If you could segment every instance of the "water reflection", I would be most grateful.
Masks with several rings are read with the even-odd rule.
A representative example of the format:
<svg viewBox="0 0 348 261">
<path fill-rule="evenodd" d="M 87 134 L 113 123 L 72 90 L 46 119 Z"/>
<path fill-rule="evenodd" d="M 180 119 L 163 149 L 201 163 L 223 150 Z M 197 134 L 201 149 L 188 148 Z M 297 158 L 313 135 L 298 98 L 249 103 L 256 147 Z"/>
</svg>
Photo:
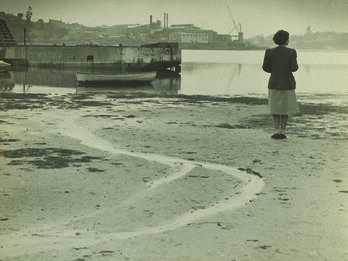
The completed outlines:
<svg viewBox="0 0 348 261">
<path fill-rule="evenodd" d="M 2 90 L 17 92 L 55 93 L 59 94 L 81 92 L 107 92 L 155 94 L 163 94 L 174 95 L 178 94 L 191 95 L 236 96 L 246 96 L 267 97 L 267 85 L 269 74 L 263 72 L 261 65 L 265 51 L 193 51 L 183 50 L 181 76 L 171 72 L 157 75 L 155 80 L 148 86 L 117 86 L 113 85 L 101 86 L 91 86 L 86 89 L 77 88 L 74 71 L 41 70 L 31 68 L 26 72 L 11 72 L 10 79 L 4 75 L 1 79 Z M 297 94 L 301 101 L 318 101 L 316 97 L 320 97 L 320 101 L 330 100 L 334 98 L 340 102 L 347 102 L 348 88 L 348 52 L 339 53 L 323 52 L 298 52 L 298 58 L 300 69 L 295 74 L 297 85 Z M 317 94 L 326 94 L 321 96 Z"/>
<path fill-rule="evenodd" d="M 111 94 L 109 93 L 115 94 L 119 94 L 130 95 L 140 93 L 144 94 L 147 93 L 153 93 L 154 90 L 152 85 L 150 84 L 146 84 L 148 85 L 138 85 L 128 86 L 130 85 L 122 86 L 118 85 L 117 88 L 110 86 L 81 86 L 77 86 L 76 89 L 76 94 L 94 94 L 92 95 L 99 94 Z"/>
<path fill-rule="evenodd" d="M 15 83 L 11 77 L 11 74 L 8 72 L 1 72 L 0 75 L 0 91 L 3 92 L 8 92 L 12 91 L 15 85 Z"/>
<path fill-rule="evenodd" d="M 267 83 L 270 75 L 262 71 L 261 64 L 253 63 L 254 64 L 245 63 L 233 63 L 191 62 L 189 63 L 184 63 L 182 67 L 182 87 L 180 91 L 181 94 L 192 95 L 246 96 L 267 97 Z M 306 102 L 310 100 L 308 98 L 318 94 L 336 95 L 340 102 L 346 102 L 346 98 L 348 93 L 348 65 L 342 65 L 306 64 L 300 64 L 300 70 L 294 73 L 297 83 L 297 92 L 300 98 L 304 97 Z M 326 99 L 322 98 L 323 102 Z"/>
<path fill-rule="evenodd" d="M 12 72 L 15 83 L 19 84 L 32 85 L 48 86 L 57 87 L 76 87 L 74 71 L 47 70 L 34 68 L 30 68 L 26 71 L 18 71 Z"/>
<path fill-rule="evenodd" d="M 110 82 L 100 83 L 80 83 L 76 88 L 77 94 L 86 93 L 109 93 L 131 95 L 131 94 L 140 96 L 143 95 L 153 95 L 157 94 L 166 95 L 177 95 L 181 87 L 181 77 L 179 74 L 169 71 L 167 72 L 157 72 L 156 78 L 150 83 L 114 83 Z"/>
<path fill-rule="evenodd" d="M 181 75 L 171 71 L 162 71 L 164 72 L 157 73 L 156 79 L 151 83 L 153 87 L 159 95 L 160 94 L 174 95 L 178 94 L 181 89 Z"/>
<path fill-rule="evenodd" d="M 155 80 L 153 82 L 145 84 L 136 84 L 128 85 L 111 83 L 101 84 L 94 84 L 86 86 L 79 86 L 77 83 L 74 71 L 64 70 L 49 70 L 33 68 L 28 68 L 28 71 L 13 71 L 9 73 L 1 78 L 1 85 L 11 86 L 11 90 L 7 87 L 7 91 L 19 92 L 46 93 L 54 93 L 59 94 L 74 93 L 78 94 L 84 92 L 97 93 L 110 92 L 127 93 L 166 94 L 173 95 L 178 93 L 181 88 L 181 76 L 174 72 L 165 72 L 157 73 Z M 7 78 L 11 79 L 10 84 Z M 1 91 L 5 91 L 3 87 Z"/>
<path fill-rule="evenodd" d="M 227 86 L 229 87 L 231 84 L 233 80 L 236 76 L 240 76 L 242 68 L 242 64 L 238 64 L 238 66 L 236 66 L 232 67 L 232 69 L 229 80 Z"/>
<path fill-rule="evenodd" d="M 251 78 L 244 79 L 244 75 L 251 73 L 249 69 L 254 69 L 255 65 L 247 65 L 239 63 L 233 64 L 235 63 L 185 63 L 182 67 L 182 88 L 180 93 L 188 95 L 228 95 L 228 96 L 232 95 L 245 94 L 245 90 L 251 91 L 248 81 L 243 81 Z"/>
</svg>

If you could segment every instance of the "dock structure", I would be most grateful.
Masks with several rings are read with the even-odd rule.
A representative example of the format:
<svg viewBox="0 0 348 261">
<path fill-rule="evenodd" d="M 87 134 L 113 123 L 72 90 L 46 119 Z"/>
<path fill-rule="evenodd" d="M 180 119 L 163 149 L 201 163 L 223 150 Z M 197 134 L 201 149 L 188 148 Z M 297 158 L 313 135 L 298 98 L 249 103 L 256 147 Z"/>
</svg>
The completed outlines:
<svg viewBox="0 0 348 261">
<path fill-rule="evenodd" d="M 140 46 L 124 46 L 120 45 L 116 46 L 80 45 L 69 46 L 67 45 L 40 45 L 4 46 L 0 47 L 2 52 L 0 59 L 8 63 L 17 68 L 25 66 L 45 68 L 62 69 L 74 69 L 82 71 L 116 70 L 119 71 L 147 71 L 169 69 L 180 71 L 181 59 L 181 50 L 177 43 L 154 43 Z"/>
<path fill-rule="evenodd" d="M 118 71 L 158 71 L 168 69 L 180 72 L 181 60 L 181 50 L 177 42 L 163 42 L 151 43 L 135 46 L 126 46 L 121 44 L 109 46 L 92 44 L 68 45 L 64 44 L 42 45 L 36 45 L 31 42 L 24 27 L 24 41 L 22 45 L 17 44 L 10 32 L 5 20 L 0 19 L 0 59 L 7 63 L 11 64 L 13 69 L 20 69 L 30 67 L 46 68 L 64 70 L 76 70 L 84 72 L 105 71 L 105 70 Z"/>
<path fill-rule="evenodd" d="M 0 47 L 3 46 L 13 46 L 17 45 L 17 44 L 9 29 L 5 20 L 4 19 L 0 19 Z"/>
</svg>

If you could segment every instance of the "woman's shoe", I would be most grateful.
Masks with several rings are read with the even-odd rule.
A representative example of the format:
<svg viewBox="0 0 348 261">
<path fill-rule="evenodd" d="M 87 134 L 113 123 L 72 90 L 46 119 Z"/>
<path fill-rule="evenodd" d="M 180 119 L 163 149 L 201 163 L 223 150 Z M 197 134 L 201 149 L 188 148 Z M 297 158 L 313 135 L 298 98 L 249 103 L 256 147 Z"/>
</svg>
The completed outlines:
<svg viewBox="0 0 348 261">
<path fill-rule="evenodd" d="M 285 134 L 281 133 L 276 133 L 272 135 L 271 138 L 274 139 L 286 139 L 287 138 Z"/>
<path fill-rule="evenodd" d="M 282 135 L 280 133 L 276 133 L 272 135 L 271 138 L 274 139 L 280 139 L 280 135 Z"/>
<path fill-rule="evenodd" d="M 287 138 L 285 134 L 281 133 L 279 135 L 279 139 L 286 139 Z"/>
</svg>

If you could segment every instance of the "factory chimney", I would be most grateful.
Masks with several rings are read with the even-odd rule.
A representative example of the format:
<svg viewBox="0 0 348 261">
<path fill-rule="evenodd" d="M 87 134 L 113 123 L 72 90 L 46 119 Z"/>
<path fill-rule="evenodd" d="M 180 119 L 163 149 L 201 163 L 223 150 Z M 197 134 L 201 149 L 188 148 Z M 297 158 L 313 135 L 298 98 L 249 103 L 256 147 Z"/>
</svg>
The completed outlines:
<svg viewBox="0 0 348 261">
<path fill-rule="evenodd" d="M 168 12 L 166 15 L 166 27 L 169 28 L 168 19 Z"/>
<path fill-rule="evenodd" d="M 164 19 L 163 28 L 166 28 L 166 13 L 164 11 Z"/>
<path fill-rule="evenodd" d="M 152 15 L 150 15 L 150 27 L 152 25 L 153 21 Z"/>
<path fill-rule="evenodd" d="M 168 13 L 165 13 L 164 11 L 164 23 L 163 27 L 166 28 L 170 27 L 168 25 Z"/>
</svg>

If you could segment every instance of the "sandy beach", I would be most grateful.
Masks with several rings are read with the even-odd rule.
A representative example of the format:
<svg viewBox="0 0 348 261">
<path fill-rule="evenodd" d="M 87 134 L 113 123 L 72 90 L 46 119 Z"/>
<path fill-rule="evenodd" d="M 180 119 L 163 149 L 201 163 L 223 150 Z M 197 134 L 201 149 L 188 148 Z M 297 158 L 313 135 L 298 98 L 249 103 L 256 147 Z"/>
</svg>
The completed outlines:
<svg viewBox="0 0 348 261">
<path fill-rule="evenodd" d="M 348 144 L 347 107 L 321 104 L 300 104 L 301 114 L 290 118 L 286 140 L 272 140 L 272 121 L 268 114 L 267 100 L 259 98 L 224 98 L 197 96 L 183 96 L 131 95 L 112 93 L 92 94 L 88 93 L 58 95 L 7 93 L 0 93 L 0 261 L 39 260 L 86 261 L 92 260 L 183 261 L 249 261 L 258 260 L 273 261 L 316 260 L 339 261 L 348 260 L 348 195 L 347 164 Z"/>
</svg>

